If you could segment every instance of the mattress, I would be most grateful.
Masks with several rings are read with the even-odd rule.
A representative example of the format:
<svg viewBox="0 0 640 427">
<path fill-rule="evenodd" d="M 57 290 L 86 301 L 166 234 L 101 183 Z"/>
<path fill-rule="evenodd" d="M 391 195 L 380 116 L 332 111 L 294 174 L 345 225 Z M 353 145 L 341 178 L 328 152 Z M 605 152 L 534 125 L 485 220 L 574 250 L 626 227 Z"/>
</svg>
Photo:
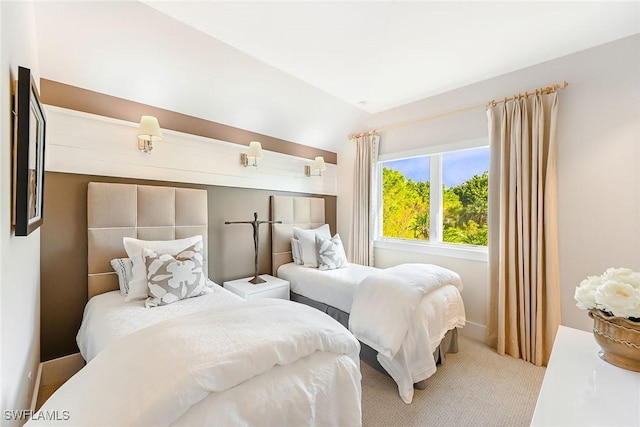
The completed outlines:
<svg viewBox="0 0 640 427">
<path fill-rule="evenodd" d="M 76 338 L 80 352 L 85 361 L 88 362 L 109 345 L 113 341 L 156 323 L 178 316 L 199 312 L 210 308 L 221 307 L 231 304 L 243 303 L 243 299 L 211 281 L 210 287 L 207 294 L 194 298 L 185 299 L 171 304 L 150 309 L 145 308 L 143 301 L 124 302 L 124 298 L 119 291 L 113 291 L 94 296 L 87 304 L 85 308 L 82 323 Z"/>
<path fill-rule="evenodd" d="M 344 268 L 324 271 L 291 263 L 281 265 L 277 272 L 278 277 L 290 282 L 290 288 L 292 292 L 336 308 L 350 314 L 355 289 L 362 280 L 369 275 L 381 271 L 377 268 L 355 264 L 350 264 Z"/>
</svg>

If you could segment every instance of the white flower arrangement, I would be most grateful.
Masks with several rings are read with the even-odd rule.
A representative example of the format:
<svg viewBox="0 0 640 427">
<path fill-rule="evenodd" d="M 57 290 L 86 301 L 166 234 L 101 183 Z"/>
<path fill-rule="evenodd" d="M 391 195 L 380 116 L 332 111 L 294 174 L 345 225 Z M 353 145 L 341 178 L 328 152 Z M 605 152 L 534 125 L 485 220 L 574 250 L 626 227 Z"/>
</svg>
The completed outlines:
<svg viewBox="0 0 640 427">
<path fill-rule="evenodd" d="M 598 309 L 617 317 L 627 318 L 634 321 L 640 322 L 640 273 L 627 268 L 609 268 L 600 276 L 590 276 L 586 279 L 582 281 L 575 291 L 574 298 L 577 302 L 577 307 L 584 310 Z"/>
</svg>

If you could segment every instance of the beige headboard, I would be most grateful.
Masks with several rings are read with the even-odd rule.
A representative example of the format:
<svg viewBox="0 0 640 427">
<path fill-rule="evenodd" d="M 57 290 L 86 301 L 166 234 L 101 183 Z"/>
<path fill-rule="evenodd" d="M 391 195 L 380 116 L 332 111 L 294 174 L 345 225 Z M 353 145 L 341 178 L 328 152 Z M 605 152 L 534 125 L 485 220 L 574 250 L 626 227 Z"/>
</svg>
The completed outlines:
<svg viewBox="0 0 640 427">
<path fill-rule="evenodd" d="M 277 276 L 278 267 L 287 263 L 292 262 L 291 245 L 291 240 L 294 226 L 305 229 L 316 228 L 325 224 L 325 207 L 323 198 L 284 196 L 271 196 L 271 221 L 282 221 L 282 224 L 272 224 L 272 234 L 271 238 L 272 244 L 272 272 L 273 276 Z"/>
<path fill-rule="evenodd" d="M 171 240 L 202 234 L 204 242 L 204 268 L 207 273 L 207 218 L 207 190 L 126 184 L 89 182 L 87 192 L 88 256 L 88 298 L 109 291 L 119 289 L 117 277 L 110 264 L 110 259 L 127 257 L 123 244 L 123 237 L 131 237 L 146 240 Z"/>
</svg>

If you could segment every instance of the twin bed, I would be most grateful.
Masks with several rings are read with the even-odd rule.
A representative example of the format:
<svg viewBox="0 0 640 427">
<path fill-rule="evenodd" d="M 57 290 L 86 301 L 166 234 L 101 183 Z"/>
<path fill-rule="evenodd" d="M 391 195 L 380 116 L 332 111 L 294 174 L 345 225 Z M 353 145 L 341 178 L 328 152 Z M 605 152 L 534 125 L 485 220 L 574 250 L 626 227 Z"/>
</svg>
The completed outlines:
<svg viewBox="0 0 640 427">
<path fill-rule="evenodd" d="M 111 266 L 111 260 L 133 258 L 123 247 L 123 238 L 136 239 L 142 245 L 170 241 L 175 247 L 186 238 L 203 235 L 202 249 L 173 249 L 171 254 L 186 265 L 192 258 L 181 259 L 184 253 L 195 254 L 203 261 L 192 273 L 207 276 L 207 198 L 204 190 L 90 182 L 88 189 L 88 301 L 77 341 L 87 365 L 59 389 L 40 409 L 44 411 L 65 410 L 71 412 L 73 424 L 224 425 L 228 424 L 263 425 L 360 425 L 361 417 L 360 343 L 348 330 L 350 313 L 358 309 L 357 282 L 380 273 L 379 269 L 354 265 L 324 272 L 291 264 L 291 232 L 294 225 L 307 230 L 325 224 L 323 199 L 274 197 L 272 201 L 272 219 L 284 222 L 272 228 L 274 274 L 291 281 L 292 299 L 306 304 L 270 299 L 245 301 L 207 279 L 198 297 L 182 298 L 147 309 L 144 301 L 124 294 L 126 290 Z M 419 383 L 436 371 L 433 355 L 456 349 L 455 328 L 464 324 L 464 310 L 458 289 L 462 285 L 445 283 L 427 292 L 430 297 L 421 299 L 396 355 L 379 350 L 377 359 L 398 383 L 401 397 L 409 404 L 413 394 L 413 383 Z M 136 273 L 136 263 L 125 276 Z M 376 354 L 369 346 L 363 345 L 372 356 Z M 149 278 L 152 267 L 147 263 Z M 389 327 L 380 323 L 376 328 Z"/>
<path fill-rule="evenodd" d="M 356 334 L 361 341 L 361 359 L 382 372 L 388 373 L 397 383 L 401 398 L 408 404 L 412 401 L 414 387 L 421 389 L 426 386 L 426 379 L 436 371 L 436 362 L 444 362 L 445 354 L 457 351 L 457 328 L 464 326 L 466 320 L 463 302 L 460 293 L 462 286 L 459 276 L 451 271 L 437 266 L 425 264 L 410 264 L 384 269 L 354 264 L 349 264 L 341 268 L 322 270 L 293 263 L 292 242 L 295 228 L 307 230 L 317 230 L 325 224 L 324 199 L 307 197 L 271 196 L 271 219 L 282 223 L 272 224 L 272 275 L 290 281 L 291 300 L 311 306 L 328 314 Z M 384 339 L 379 332 L 390 334 L 389 325 L 401 326 L 404 320 L 406 328 L 399 331 L 405 337 L 402 345 L 389 353 Z M 403 301 L 399 292 L 408 282 L 428 294 L 423 299 L 420 293 L 413 292 Z M 375 278 L 381 278 L 382 286 L 375 288 L 375 292 L 388 298 L 378 302 L 364 291 L 373 287 Z M 358 310 L 355 324 L 351 315 L 354 308 Z M 406 310 L 412 303 L 416 303 L 415 310 Z M 393 310 L 395 302 L 399 309 Z"/>
<path fill-rule="evenodd" d="M 207 198 L 204 190 L 103 183 L 90 183 L 88 189 L 88 302 L 78 336 L 78 343 L 87 364 L 50 397 L 39 410 L 44 413 L 68 412 L 71 425 L 361 425 L 361 381 L 357 340 L 337 322 L 309 307 L 281 300 L 245 301 L 212 282 L 207 282 L 202 295 L 150 308 L 140 299 L 129 301 L 121 294 L 119 281 L 111 266 L 110 260 L 128 257 L 122 241 L 125 237 L 145 240 L 150 246 L 153 241 L 174 242 L 193 236 L 207 236 Z M 33 419 L 27 425 L 51 422 Z M 202 249 L 206 277 L 206 246 Z"/>
</svg>

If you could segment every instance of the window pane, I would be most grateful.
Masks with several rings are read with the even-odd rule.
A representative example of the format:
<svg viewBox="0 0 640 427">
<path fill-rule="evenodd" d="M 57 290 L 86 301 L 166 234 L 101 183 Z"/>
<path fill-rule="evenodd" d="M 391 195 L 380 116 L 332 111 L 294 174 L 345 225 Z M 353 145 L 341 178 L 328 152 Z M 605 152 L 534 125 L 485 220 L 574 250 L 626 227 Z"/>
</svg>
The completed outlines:
<svg viewBox="0 0 640 427">
<path fill-rule="evenodd" d="M 383 237 L 429 240 L 429 197 L 430 193 L 429 176 L 430 171 L 429 164 L 430 160 L 428 156 L 383 162 L 383 180 L 382 203 L 383 208 L 382 233 Z"/>
<path fill-rule="evenodd" d="M 480 148 L 446 153 L 442 155 L 443 192 L 443 242 L 486 246 L 488 242 L 487 216 L 488 212 L 488 189 L 489 147 Z"/>
</svg>

